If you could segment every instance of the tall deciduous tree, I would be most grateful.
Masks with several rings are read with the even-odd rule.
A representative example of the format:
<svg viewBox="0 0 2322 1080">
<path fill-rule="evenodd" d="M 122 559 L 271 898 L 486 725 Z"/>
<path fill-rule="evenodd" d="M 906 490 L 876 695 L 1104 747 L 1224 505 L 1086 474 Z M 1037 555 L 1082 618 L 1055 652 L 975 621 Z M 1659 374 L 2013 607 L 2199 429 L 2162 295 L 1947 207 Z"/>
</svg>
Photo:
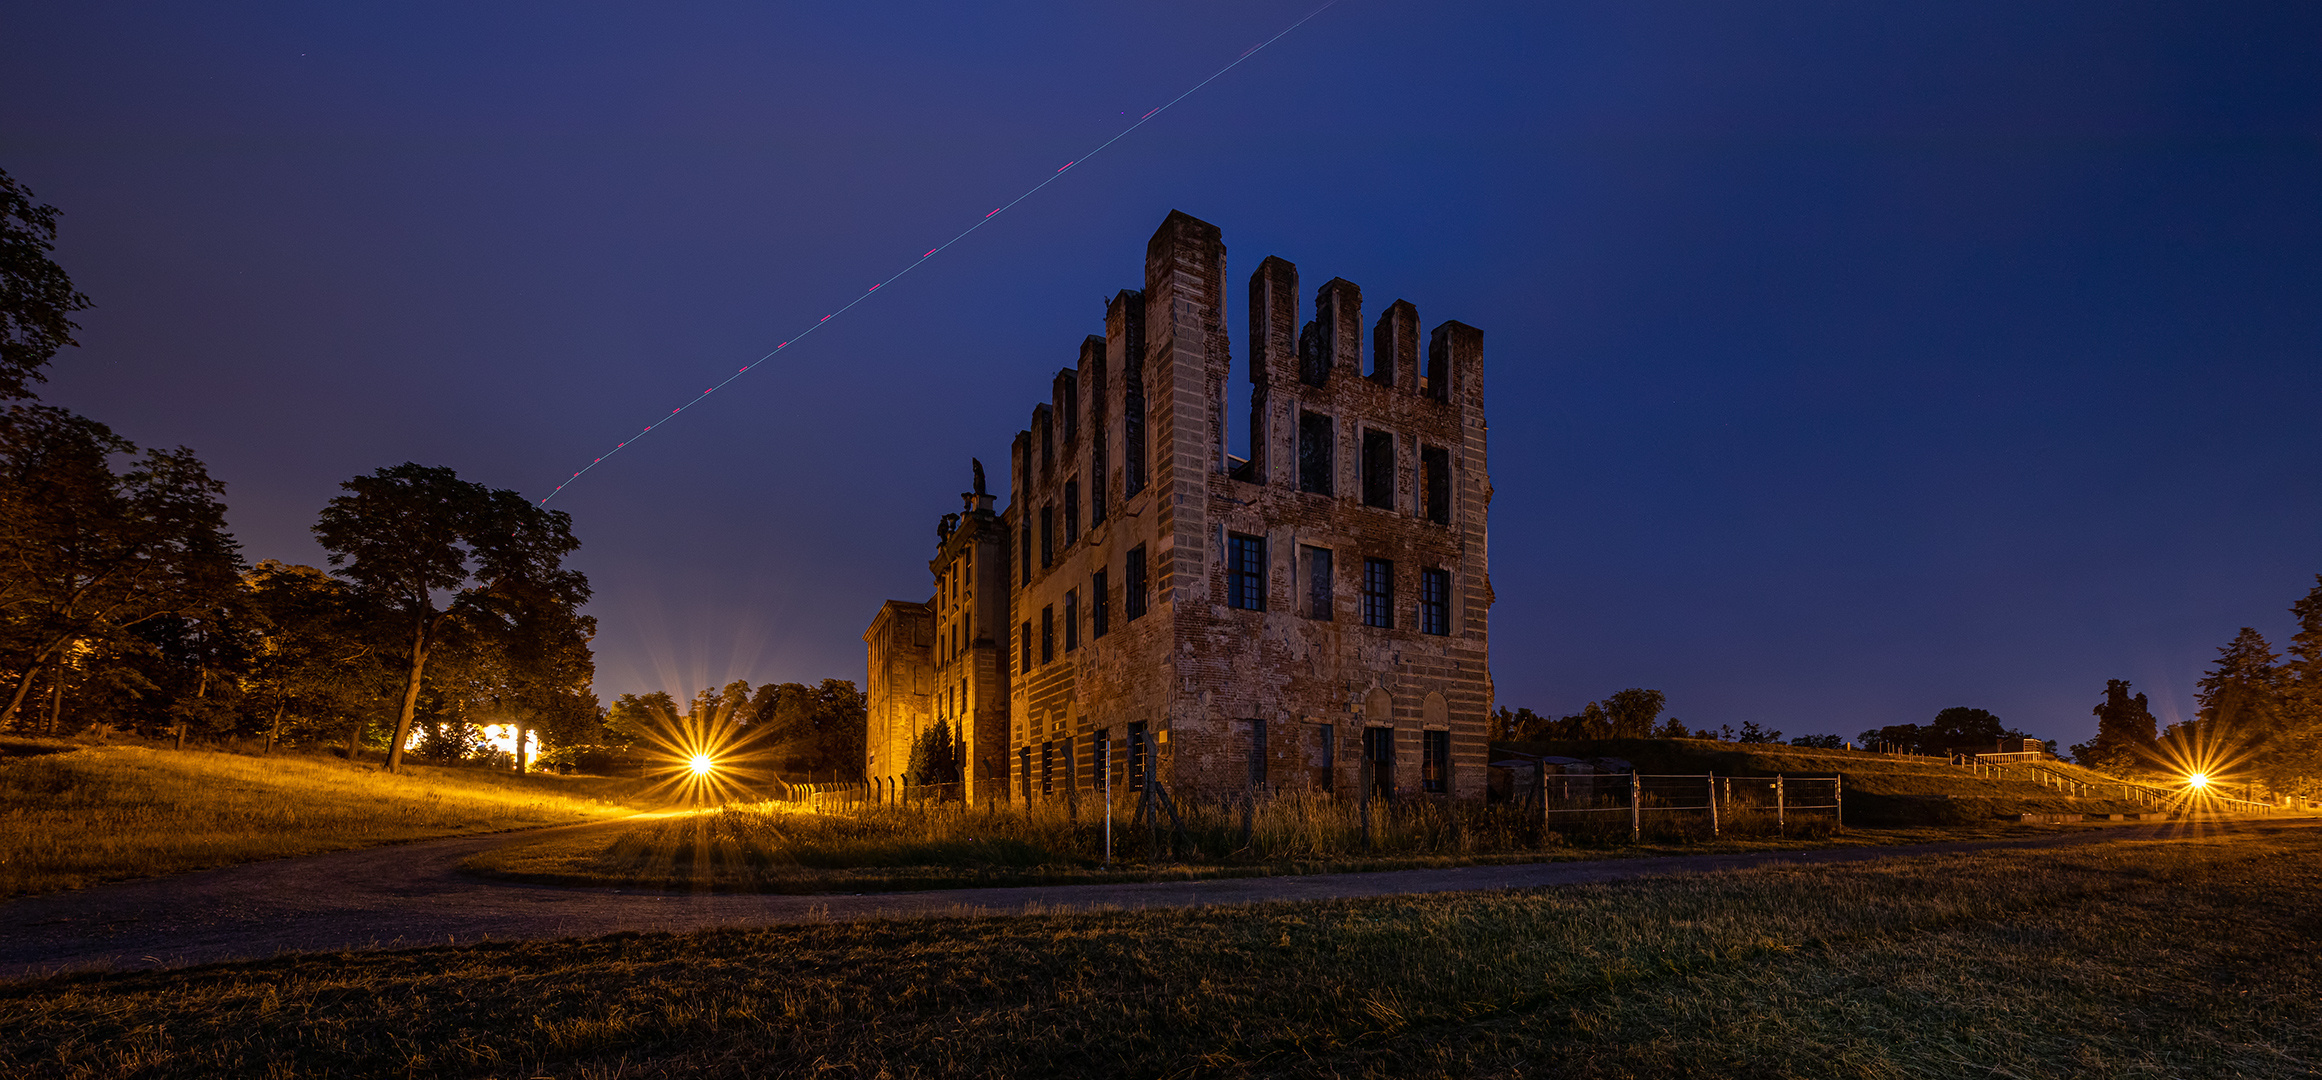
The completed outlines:
<svg viewBox="0 0 2322 1080">
<path fill-rule="evenodd" d="M 330 500 L 314 529 L 337 573 L 394 613 L 404 628 L 405 684 L 389 751 L 388 770 L 398 771 L 419 700 L 429 655 L 450 619 L 469 613 L 480 618 L 508 597 L 535 592 L 575 608 L 588 596 L 585 577 L 562 566 L 562 559 L 579 546 L 569 530 L 569 515 L 535 506 L 513 490 L 495 490 L 458 478 L 452 469 L 405 462 L 341 484 L 348 493 Z"/>
<path fill-rule="evenodd" d="M 76 290 L 66 273 L 49 256 L 55 245 L 57 208 L 36 203 L 32 194 L 0 169 L 0 399 L 31 398 L 30 383 L 46 380 L 41 370 L 61 347 L 76 344 L 71 334 L 79 328 L 69 316 L 90 306 L 88 298 Z"/>
<path fill-rule="evenodd" d="M 235 586 L 239 558 L 236 544 L 224 528 L 223 488 L 188 449 L 148 451 L 117 474 L 113 461 L 133 455 L 137 448 L 95 421 L 53 407 L 14 405 L 0 416 L 0 669 L 13 679 L 0 727 L 14 720 L 38 671 L 59 664 L 72 649 L 118 643 L 130 630 L 161 618 L 202 616 L 224 602 Z"/>
</svg>

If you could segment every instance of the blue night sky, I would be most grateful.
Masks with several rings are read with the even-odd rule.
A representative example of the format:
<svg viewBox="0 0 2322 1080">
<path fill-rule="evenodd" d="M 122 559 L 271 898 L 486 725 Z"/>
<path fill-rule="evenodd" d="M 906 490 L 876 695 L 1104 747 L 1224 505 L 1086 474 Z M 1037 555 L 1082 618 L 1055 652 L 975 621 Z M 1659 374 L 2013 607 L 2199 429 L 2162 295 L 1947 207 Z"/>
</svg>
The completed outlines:
<svg viewBox="0 0 2322 1080">
<path fill-rule="evenodd" d="M 561 494 L 595 585 L 600 693 L 862 674 L 861 631 L 884 598 L 924 598 L 936 517 L 956 507 L 974 454 L 1003 474 L 1008 442 L 1118 288 L 1141 286 L 1143 242 L 1172 207 L 1220 225 L 1231 253 L 1235 349 L 1243 348 L 1240 282 L 1269 253 L 1363 286 L 1371 315 L 1393 298 L 1485 329 L 1493 482 L 1494 673 L 1501 702 L 1559 714 L 1632 684 L 1660 688 L 1683 720 L 1846 734 L 1975 705 L 2039 736 L 2085 739 L 2106 678 L 2129 678 L 2173 721 L 2215 649 L 2246 623 L 2281 638 L 2322 552 L 2322 7 L 2303 4 L 1530 4 L 1484 7 L 1347 0 Z M 193 446 L 224 481 L 247 555 L 321 563 L 307 527 L 343 478 L 410 459 L 540 497 L 564 476 L 1311 10 L 1311 0 L 1224 3 L 947 5 L 7 4 L 0 21 L 0 165 L 64 212 L 58 257 L 96 303 L 43 393 L 146 444 Z"/>
</svg>

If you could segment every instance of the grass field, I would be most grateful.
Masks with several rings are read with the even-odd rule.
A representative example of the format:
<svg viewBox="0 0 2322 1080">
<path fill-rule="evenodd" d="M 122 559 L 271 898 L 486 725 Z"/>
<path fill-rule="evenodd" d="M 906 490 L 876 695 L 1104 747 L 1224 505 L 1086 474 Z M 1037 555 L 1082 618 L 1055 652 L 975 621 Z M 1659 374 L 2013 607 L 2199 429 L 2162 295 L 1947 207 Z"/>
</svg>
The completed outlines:
<svg viewBox="0 0 2322 1080">
<path fill-rule="evenodd" d="M 330 758 L 286 754 L 264 757 L 205 751 L 6 739 L 0 742 L 0 898 L 64 890 L 99 883 L 296 855 L 426 838 L 583 821 L 626 814 L 634 781 L 516 775 L 494 770 L 413 766 L 400 776 Z"/>
<path fill-rule="evenodd" d="M 1918 857 L 1832 867 L 1781 867 L 1558 889 L 1207 909 L 845 924 L 297 958 L 160 973 L 61 977 L 0 987 L 0 1073 L 24 1076 L 368 1075 L 621 1077 L 696 1076 L 1357 1076 L 2302 1077 L 2322 1068 L 2322 915 L 2322 828 L 2285 824 L 2209 826 L 2194 839 Z"/>
<path fill-rule="evenodd" d="M 1127 826 L 1135 800 L 1124 792 L 1115 802 L 1114 863 L 1102 863 L 1101 806 L 1089 798 L 966 808 L 953 804 L 863 807 L 822 815 L 797 813 L 778 802 L 519 842 L 468 859 L 466 870 L 536 883 L 700 890 L 806 893 L 1101 882 L 1331 872 L 1685 852 L 1750 851 L 1836 844 L 1889 844 L 2022 833 L 2005 821 L 2027 811 L 2106 814 L 2145 811 L 2138 804 L 2069 797 L 2032 783 L 1995 781 L 1932 760 L 1777 746 L 1738 746 L 1698 740 L 1628 740 L 1536 747 L 1561 754 L 1627 756 L 1646 772 L 1725 776 L 1844 775 L 1850 824 L 1873 826 L 1837 832 L 1827 811 L 1792 814 L 1779 830 L 1765 791 L 1727 803 L 1716 835 L 1704 810 L 1655 810 L 1654 789 L 1679 787 L 1677 805 L 1701 808 L 1705 781 L 1650 780 L 1642 843 L 1632 842 L 1626 806 L 1595 814 L 1557 814 L 1547 823 L 1513 805 L 1453 805 L 1413 799 L 1375 806 L 1367 835 L 1352 802 L 1284 796 L 1254 806 L 1185 802 L 1183 843 Z M 1795 785 L 1807 802 L 1831 803 L 1828 789 Z"/>
</svg>

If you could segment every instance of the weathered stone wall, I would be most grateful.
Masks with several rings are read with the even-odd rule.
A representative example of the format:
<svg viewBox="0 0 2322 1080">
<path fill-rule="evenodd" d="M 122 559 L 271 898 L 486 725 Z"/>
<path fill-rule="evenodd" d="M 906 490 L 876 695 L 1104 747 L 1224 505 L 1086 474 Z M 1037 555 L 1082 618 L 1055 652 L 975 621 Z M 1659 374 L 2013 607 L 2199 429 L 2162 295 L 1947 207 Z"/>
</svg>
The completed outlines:
<svg viewBox="0 0 2322 1080">
<path fill-rule="evenodd" d="M 1009 507 L 992 521 L 1001 555 L 978 554 L 979 572 L 997 570 L 1005 584 L 1005 624 L 989 617 L 992 673 L 1009 712 L 1003 763 L 1011 796 L 1038 795 L 1043 764 L 1069 762 L 1080 790 L 1096 786 L 1095 739 L 1110 736 L 1116 782 L 1125 775 L 1130 725 L 1143 724 L 1157 736 L 1159 777 L 1187 795 L 1228 798 L 1250 790 L 1354 792 L 1366 728 L 1385 728 L 1392 761 L 1384 780 L 1395 793 L 1428 794 L 1422 767 L 1428 731 L 1443 732 L 1450 752 L 1437 776 L 1444 794 L 1475 799 L 1484 791 L 1485 722 L 1493 703 L 1488 668 L 1488 468 L 1479 331 L 1454 321 L 1436 326 L 1422 355 L 1419 313 L 1407 302 L 1390 303 L 1370 330 L 1372 365 L 1365 371 L 1361 290 L 1335 278 L 1316 291 L 1313 321 L 1301 325 L 1296 266 L 1269 257 L 1250 279 L 1248 461 L 1230 455 L 1226 251 L 1216 227 L 1173 211 L 1148 244 L 1143 291 L 1121 291 L 1107 306 L 1104 337 L 1084 340 L 1076 364 L 1059 372 L 1011 449 Z M 1228 537 L 1237 534 L 1263 540 L 1263 608 L 1243 609 L 1228 601 Z M 1299 436 L 1304 415 L 1328 420 L 1327 492 L 1303 490 Z M 1391 561 L 1390 626 L 1365 624 L 1365 559 Z M 1448 576 L 1445 634 L 1423 632 L 1418 609 L 1426 570 Z M 1424 461 L 1444 467 L 1443 521 L 1431 520 Z M 1142 550 L 1146 569 L 1144 614 L 1131 618 L 1131 553 Z M 1331 553 L 1323 605 L 1314 605 L 1308 550 Z"/>
<path fill-rule="evenodd" d="M 930 696 L 935 685 L 932 657 L 935 618 L 928 604 L 891 600 L 885 603 L 865 632 L 866 656 L 865 694 L 867 719 L 865 777 L 875 779 L 899 777 L 907 764 L 913 740 L 931 723 Z"/>
</svg>

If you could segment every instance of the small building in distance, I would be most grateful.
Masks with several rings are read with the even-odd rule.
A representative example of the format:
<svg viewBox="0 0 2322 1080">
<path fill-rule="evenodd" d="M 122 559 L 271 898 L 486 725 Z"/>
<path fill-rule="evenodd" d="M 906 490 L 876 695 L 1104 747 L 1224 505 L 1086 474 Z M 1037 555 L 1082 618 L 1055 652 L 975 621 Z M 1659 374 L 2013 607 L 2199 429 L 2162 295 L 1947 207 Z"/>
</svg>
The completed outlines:
<svg viewBox="0 0 2322 1080">
<path fill-rule="evenodd" d="M 1147 771 L 1180 795 L 1217 798 L 1302 791 L 1355 796 L 1366 758 L 1379 795 L 1482 798 L 1492 686 L 1488 666 L 1488 474 L 1480 330 L 1446 321 L 1424 335 L 1414 305 L 1395 300 L 1372 323 L 1366 364 L 1361 289 L 1339 278 L 1321 285 L 1303 322 L 1297 267 L 1269 256 L 1248 279 L 1248 411 L 1229 407 L 1226 250 L 1217 227 L 1173 211 L 1147 245 L 1143 290 L 1122 290 L 1107 303 L 1103 336 L 1089 336 L 1012 442 L 1008 509 L 995 514 L 980 487 L 940 529 L 931 603 L 888 602 L 867 632 L 871 720 L 865 774 L 889 788 L 901 778 L 913 736 L 941 719 L 957 732 L 973 799 L 1048 798 L 1135 785 Z M 1246 457 L 1230 454 L 1230 415 L 1247 415 Z"/>
</svg>

